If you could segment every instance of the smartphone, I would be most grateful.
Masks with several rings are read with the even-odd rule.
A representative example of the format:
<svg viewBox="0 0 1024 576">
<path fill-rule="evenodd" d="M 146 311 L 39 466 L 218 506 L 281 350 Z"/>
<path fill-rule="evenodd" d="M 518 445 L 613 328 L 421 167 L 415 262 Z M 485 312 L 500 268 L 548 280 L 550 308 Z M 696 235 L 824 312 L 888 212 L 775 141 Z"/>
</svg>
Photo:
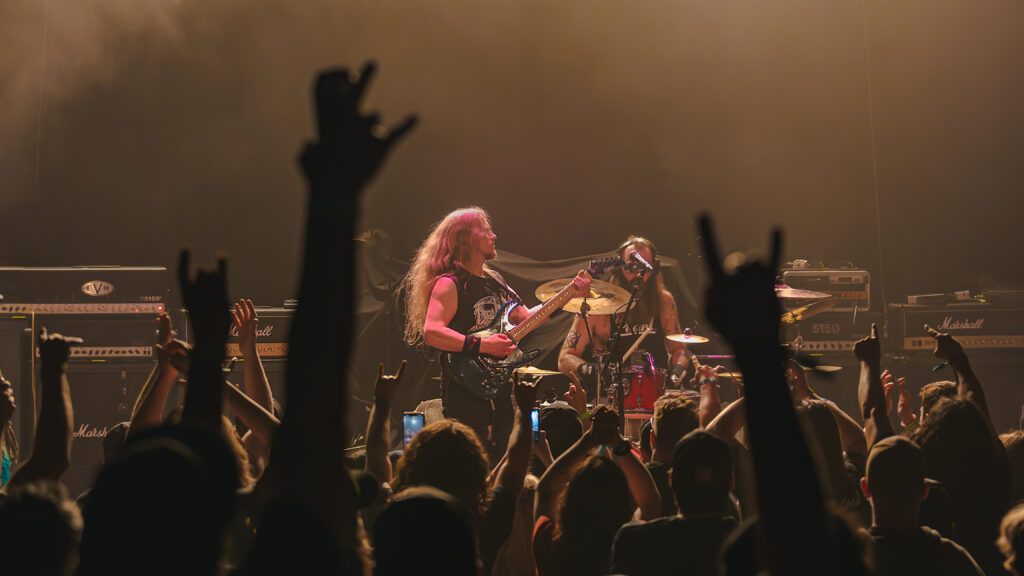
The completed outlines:
<svg viewBox="0 0 1024 576">
<path fill-rule="evenodd" d="M 403 417 L 403 446 L 407 446 L 412 439 L 424 426 L 424 413 L 420 412 L 404 412 Z"/>
<path fill-rule="evenodd" d="M 539 409 L 535 408 L 531 410 L 531 421 L 533 436 L 534 441 L 539 441 L 540 439 Z"/>
</svg>

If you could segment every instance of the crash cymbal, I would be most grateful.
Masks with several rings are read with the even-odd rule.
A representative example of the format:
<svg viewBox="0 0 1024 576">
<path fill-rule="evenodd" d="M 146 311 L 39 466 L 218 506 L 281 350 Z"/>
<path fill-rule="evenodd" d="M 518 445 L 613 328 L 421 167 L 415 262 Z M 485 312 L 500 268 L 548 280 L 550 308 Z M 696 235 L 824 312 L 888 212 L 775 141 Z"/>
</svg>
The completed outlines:
<svg viewBox="0 0 1024 576">
<path fill-rule="evenodd" d="M 781 317 L 782 323 L 791 324 L 805 320 L 819 313 L 826 311 L 834 306 L 840 299 L 832 295 L 826 298 L 812 303 L 785 313 Z"/>
<path fill-rule="evenodd" d="M 515 369 L 515 371 L 521 375 L 534 376 L 543 376 L 559 374 L 561 372 L 548 370 L 541 369 L 531 366 L 526 366 Z"/>
<path fill-rule="evenodd" d="M 696 344 L 709 342 L 708 338 L 692 334 L 692 332 L 687 328 L 680 334 L 667 335 L 666 339 L 670 341 L 686 344 Z"/>
<path fill-rule="evenodd" d="M 842 370 L 843 366 L 825 365 L 808 366 L 800 364 L 805 372 L 833 373 Z"/>
<path fill-rule="evenodd" d="M 627 303 L 630 298 L 629 292 L 620 287 L 605 281 L 591 280 L 590 285 L 590 294 L 585 300 L 590 307 L 589 314 L 596 315 L 607 315 L 612 314 Z M 538 287 L 535 293 L 537 298 L 543 302 L 555 296 L 571 282 L 573 278 L 568 278 L 550 281 Z M 579 313 L 584 299 L 577 297 L 568 301 L 562 309 L 574 313 Z"/>
<path fill-rule="evenodd" d="M 783 284 L 779 284 L 775 286 L 776 296 L 780 299 L 793 299 L 797 300 L 814 299 L 828 298 L 831 294 L 813 291 L 797 289 Z"/>
</svg>

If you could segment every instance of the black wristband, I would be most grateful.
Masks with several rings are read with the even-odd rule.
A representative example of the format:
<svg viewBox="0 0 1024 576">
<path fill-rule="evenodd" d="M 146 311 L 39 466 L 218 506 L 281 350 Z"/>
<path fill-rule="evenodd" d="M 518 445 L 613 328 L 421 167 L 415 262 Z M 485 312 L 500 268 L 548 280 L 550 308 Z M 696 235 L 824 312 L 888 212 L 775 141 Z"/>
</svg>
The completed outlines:
<svg viewBox="0 0 1024 576">
<path fill-rule="evenodd" d="M 470 355 L 479 355 L 481 341 L 479 337 L 470 335 L 466 335 L 462 349 L 462 353 Z"/>
</svg>

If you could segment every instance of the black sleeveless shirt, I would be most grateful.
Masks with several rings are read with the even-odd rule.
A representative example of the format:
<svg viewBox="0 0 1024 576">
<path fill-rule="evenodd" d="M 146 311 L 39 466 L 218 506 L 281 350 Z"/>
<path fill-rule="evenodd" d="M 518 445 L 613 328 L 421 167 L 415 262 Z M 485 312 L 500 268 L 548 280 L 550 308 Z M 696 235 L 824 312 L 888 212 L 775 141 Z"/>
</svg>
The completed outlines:
<svg viewBox="0 0 1024 576">
<path fill-rule="evenodd" d="M 505 282 L 501 275 L 492 271 L 485 271 L 485 277 L 476 276 L 464 270 L 458 272 L 444 275 L 457 284 L 458 304 L 455 315 L 449 323 L 448 327 L 461 333 L 466 334 L 480 330 L 491 324 L 505 304 L 511 302 L 521 303 L 521 299 Z"/>
<path fill-rule="evenodd" d="M 645 330 L 649 328 L 653 331 L 646 335 L 631 357 L 626 359 L 622 364 L 622 369 L 628 369 L 629 365 L 641 364 L 638 360 L 644 351 L 652 355 L 655 369 L 668 369 L 669 358 L 665 344 L 665 333 L 661 325 L 660 318 L 655 316 L 639 322 L 626 321 L 619 332 L 619 354 L 625 354 Z M 621 321 L 620 316 L 616 315 L 611 319 L 615 322 Z"/>
</svg>

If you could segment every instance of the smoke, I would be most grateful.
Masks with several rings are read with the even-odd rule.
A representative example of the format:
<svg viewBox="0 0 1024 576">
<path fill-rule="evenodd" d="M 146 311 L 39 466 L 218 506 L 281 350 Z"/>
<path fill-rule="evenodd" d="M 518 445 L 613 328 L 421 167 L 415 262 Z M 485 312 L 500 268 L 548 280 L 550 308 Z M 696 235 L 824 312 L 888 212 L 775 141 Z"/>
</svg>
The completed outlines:
<svg viewBox="0 0 1024 576">
<path fill-rule="evenodd" d="M 8 192 L 3 200 L 24 199 L 34 180 L 38 137 L 41 123 L 46 121 L 48 112 L 52 107 L 74 100 L 82 91 L 107 85 L 116 78 L 131 47 L 142 36 L 172 45 L 180 39 L 179 16 L 189 2 L 182 0 L 5 0 L 0 16 L 0 34 L 5 48 L 0 52 L 0 98 L 4 111 L 0 131 L 0 169 L 6 174 Z"/>
</svg>

